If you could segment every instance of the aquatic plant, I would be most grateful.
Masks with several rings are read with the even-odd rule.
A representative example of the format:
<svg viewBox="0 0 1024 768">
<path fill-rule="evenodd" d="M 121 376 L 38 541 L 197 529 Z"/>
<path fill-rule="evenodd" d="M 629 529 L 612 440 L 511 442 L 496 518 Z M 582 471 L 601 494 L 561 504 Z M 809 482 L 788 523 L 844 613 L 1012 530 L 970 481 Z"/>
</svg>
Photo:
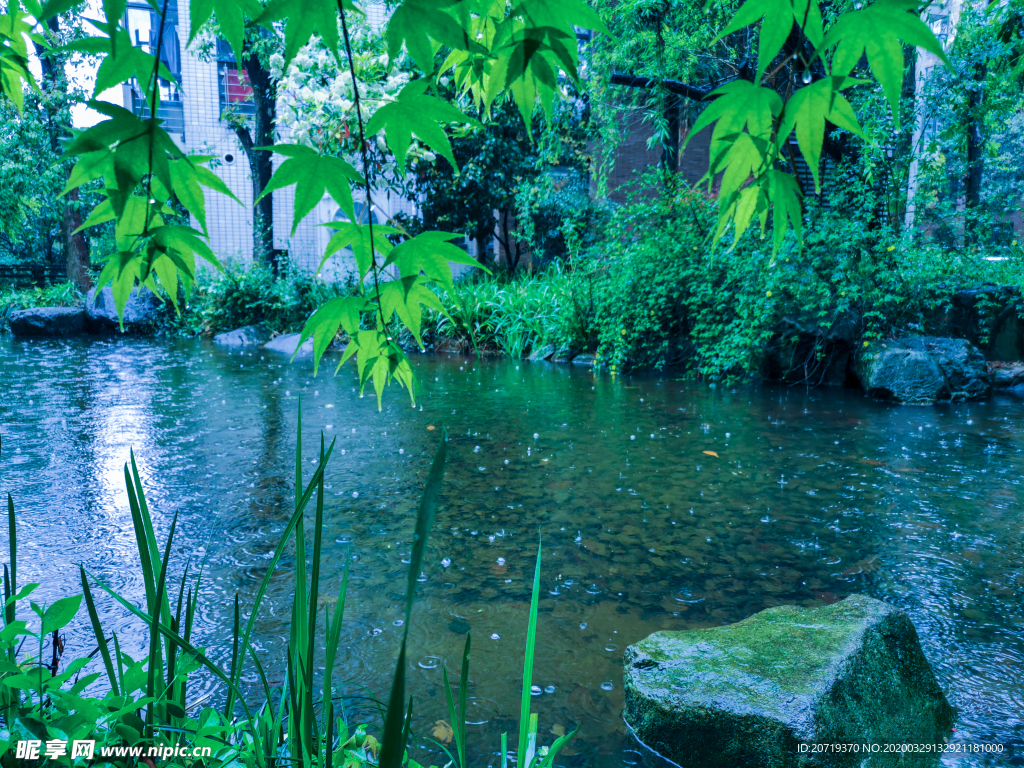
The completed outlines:
<svg viewBox="0 0 1024 768">
<path fill-rule="evenodd" d="M 228 669 L 222 668 L 191 636 L 197 609 L 202 568 L 190 584 L 191 563 L 186 563 L 180 578 L 172 582 L 170 572 L 177 518 L 175 514 L 161 553 L 134 454 L 123 468 L 146 596 L 145 611 L 80 567 L 82 594 L 64 598 L 46 608 L 30 603 L 40 622 L 37 632 L 16 617 L 18 604 L 29 597 L 38 584 L 17 588 L 17 536 L 13 498 L 8 496 L 10 564 L 4 566 L 4 627 L 0 634 L 0 752 L 0 763 L 11 764 L 10 748 L 16 741 L 63 742 L 94 740 L 100 753 L 122 747 L 157 747 L 173 758 L 198 747 L 211 750 L 192 764 L 270 768 L 284 764 L 307 766 L 379 765 L 383 768 L 420 767 L 408 753 L 413 700 L 406 701 L 406 647 L 417 583 L 433 521 L 446 458 L 447 437 L 442 435 L 421 497 L 406 588 L 404 634 L 378 739 L 366 723 L 352 727 L 333 680 L 348 582 L 347 568 L 333 610 L 320 608 L 325 469 L 335 446 L 321 439 L 317 467 L 308 483 L 303 484 L 300 410 L 293 509 L 243 626 L 240 600 L 236 593 Z M 297 566 L 283 684 L 273 688 L 250 638 L 268 585 L 293 535 Z M 540 580 L 541 550 L 538 546 L 525 654 L 517 765 L 546 768 L 575 731 L 558 738 L 548 749 L 537 745 L 537 717 L 529 712 Z M 121 650 L 117 633 L 106 634 L 93 595 L 95 585 L 145 624 L 149 656 L 138 662 Z M 470 640 L 467 636 L 456 706 L 445 668 L 446 695 L 456 755 L 439 743 L 451 766 L 466 768 L 466 711 Z M 59 631 L 72 620 L 84 598 L 97 649 L 60 669 L 63 641 Z M 186 693 L 191 674 L 203 669 L 221 683 L 225 701 L 221 711 L 208 706 L 192 717 L 199 702 L 188 703 Z M 262 703 L 252 708 L 240 686 L 247 660 L 254 667 L 260 682 Z M 304 512 L 316 495 L 311 556 L 307 558 Z M 97 697 L 85 692 L 105 675 L 106 693 Z M 104 672 L 81 673 L 98 653 Z M 34 655 L 20 656 L 21 638 L 33 639 Z M 84 758 L 64 755 L 56 760 L 66 765 L 85 763 Z M 313 673 L 321 659 L 325 670 L 319 685 Z M 52 651 L 50 663 L 43 661 L 47 639 Z M 507 756 L 507 736 L 502 736 L 502 752 Z"/>
</svg>

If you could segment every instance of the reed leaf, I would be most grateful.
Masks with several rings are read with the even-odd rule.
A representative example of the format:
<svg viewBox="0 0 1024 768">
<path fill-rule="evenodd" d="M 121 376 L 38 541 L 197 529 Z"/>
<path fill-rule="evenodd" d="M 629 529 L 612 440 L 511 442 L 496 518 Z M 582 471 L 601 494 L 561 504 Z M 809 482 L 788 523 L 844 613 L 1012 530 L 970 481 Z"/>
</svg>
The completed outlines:
<svg viewBox="0 0 1024 768">
<path fill-rule="evenodd" d="M 532 677 L 540 584 L 541 562 L 541 546 L 539 542 L 537 553 L 529 617 L 526 647 L 524 658 L 523 682 L 521 700 L 519 741 L 517 753 L 518 759 L 517 765 L 528 767 L 530 762 L 527 754 L 530 731 L 530 716 Z"/>
<path fill-rule="evenodd" d="M 417 583 L 429 534 L 435 517 L 437 498 L 444 473 L 447 443 L 447 433 L 443 431 L 438 449 L 435 454 L 421 500 L 418 512 L 408 575 L 405 606 L 405 619 L 403 635 L 389 698 L 379 758 L 379 768 L 400 768 L 404 757 L 406 740 L 406 728 L 403 722 L 403 707 L 405 696 L 406 662 L 406 647 Z"/>
<path fill-rule="evenodd" d="M 96 641 L 98 645 L 113 695 L 119 696 L 119 688 L 109 648 L 95 605 L 91 590 L 89 586 L 84 567 L 80 566 L 80 574 L 84 597 Z"/>
</svg>

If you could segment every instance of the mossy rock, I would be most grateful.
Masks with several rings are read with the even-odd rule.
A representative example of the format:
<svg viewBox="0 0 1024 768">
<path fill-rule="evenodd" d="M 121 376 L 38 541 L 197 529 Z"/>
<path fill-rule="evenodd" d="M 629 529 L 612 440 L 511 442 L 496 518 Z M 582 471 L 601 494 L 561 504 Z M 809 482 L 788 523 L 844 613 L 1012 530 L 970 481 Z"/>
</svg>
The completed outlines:
<svg viewBox="0 0 1024 768">
<path fill-rule="evenodd" d="M 938 764 L 937 754 L 885 753 L 886 744 L 941 744 L 949 734 L 955 716 L 923 654 L 913 624 L 902 610 L 865 596 L 853 595 L 838 603 L 818 608 L 787 606 L 768 609 L 735 624 L 706 629 L 658 632 L 627 648 L 625 655 L 625 719 L 642 743 L 686 768 L 843 768 L 861 765 L 867 755 L 862 745 L 879 745 L 866 765 L 904 768 Z M 858 744 L 859 752 L 821 751 L 827 744 Z"/>
<path fill-rule="evenodd" d="M 912 337 L 904 339 L 871 343 L 858 357 L 853 369 L 869 397 L 914 405 L 926 405 L 938 402 L 959 402 L 986 398 L 990 391 L 990 380 L 986 361 L 980 351 L 966 340 L 934 337 Z"/>
</svg>

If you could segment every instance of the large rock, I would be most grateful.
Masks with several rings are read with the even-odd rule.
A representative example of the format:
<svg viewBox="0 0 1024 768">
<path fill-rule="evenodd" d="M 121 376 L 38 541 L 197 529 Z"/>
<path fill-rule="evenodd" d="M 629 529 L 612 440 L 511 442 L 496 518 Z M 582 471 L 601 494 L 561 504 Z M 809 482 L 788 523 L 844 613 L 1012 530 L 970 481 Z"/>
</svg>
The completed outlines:
<svg viewBox="0 0 1024 768">
<path fill-rule="evenodd" d="M 86 329 L 86 313 L 83 307 L 37 307 L 13 311 L 8 318 L 12 333 L 16 336 L 65 336 L 83 333 Z"/>
<path fill-rule="evenodd" d="M 763 374 L 766 379 L 817 386 L 841 386 L 846 384 L 854 354 L 862 331 L 862 318 L 857 313 L 847 312 L 832 318 L 818 319 L 811 316 L 785 316 L 777 324 L 766 350 Z"/>
<path fill-rule="evenodd" d="M 157 318 L 157 313 L 163 302 L 151 291 L 145 287 L 135 287 L 130 295 L 123 314 L 123 323 L 125 332 L 144 332 L 150 330 Z M 111 287 L 107 285 L 97 294 L 96 289 L 90 289 L 86 296 L 85 307 L 87 314 L 87 326 L 91 333 L 113 333 L 119 331 L 119 323 L 117 310 Z"/>
<path fill-rule="evenodd" d="M 987 365 L 980 351 L 966 340 L 929 337 L 913 337 L 901 340 L 876 342 L 866 347 L 856 360 L 855 373 L 869 396 L 909 404 L 923 405 L 946 401 L 958 402 L 984 398 L 989 394 L 991 387 Z"/>
<path fill-rule="evenodd" d="M 942 744 L 955 717 L 923 654 L 913 624 L 901 610 L 866 596 L 855 595 L 835 604 L 811 609 L 789 606 L 768 609 L 736 624 L 707 629 L 657 632 L 625 650 L 625 718 L 643 743 L 681 765 L 709 768 L 840 768 L 860 766 L 866 754 L 815 751 L 815 745 L 846 744 L 878 744 L 880 750 L 872 756 L 871 766 L 912 766 L 934 764 L 936 755 L 884 754 L 884 744 Z"/>
<path fill-rule="evenodd" d="M 281 335 L 263 345 L 263 348 L 275 352 L 284 353 L 288 355 L 294 354 L 298 348 L 298 355 L 311 355 L 313 352 L 313 337 L 308 338 L 299 349 L 298 346 L 301 335 L 300 333 L 289 334 Z"/>
<path fill-rule="evenodd" d="M 214 343 L 218 345 L 236 347 L 264 344 L 272 338 L 274 332 L 262 325 L 251 325 L 215 335 L 213 339 Z"/>
<path fill-rule="evenodd" d="M 547 344 L 545 345 L 536 347 L 527 358 L 528 360 L 535 361 L 548 360 L 554 356 L 556 349 L 553 344 Z"/>
<path fill-rule="evenodd" d="M 937 303 L 925 316 L 926 331 L 931 335 L 966 339 L 979 348 L 988 361 L 1024 361 L 1024 320 L 1018 310 L 1022 305 L 1020 287 L 987 285 L 961 290 L 951 295 L 947 301 Z"/>
<path fill-rule="evenodd" d="M 993 388 L 1007 389 L 1019 387 L 1024 384 L 1024 362 L 1015 362 L 993 361 L 988 363 L 988 370 Z"/>
</svg>

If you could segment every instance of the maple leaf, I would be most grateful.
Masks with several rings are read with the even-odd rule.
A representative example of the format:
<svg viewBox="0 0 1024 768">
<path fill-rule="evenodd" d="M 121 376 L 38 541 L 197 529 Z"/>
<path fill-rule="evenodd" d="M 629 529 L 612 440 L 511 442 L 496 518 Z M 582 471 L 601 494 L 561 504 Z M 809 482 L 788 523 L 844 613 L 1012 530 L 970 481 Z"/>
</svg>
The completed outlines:
<svg viewBox="0 0 1024 768">
<path fill-rule="evenodd" d="M 434 231 L 422 233 L 392 248 L 382 267 L 394 264 L 399 268 L 402 278 L 419 276 L 421 271 L 430 279 L 439 283 L 450 290 L 454 289 L 453 278 L 450 263 L 480 267 L 481 265 L 464 251 L 448 241 L 462 237 L 458 234 Z M 486 266 L 481 268 L 490 273 Z"/>
<path fill-rule="evenodd" d="M 306 45 L 315 34 L 319 34 L 324 43 L 339 61 L 338 5 L 334 0 L 270 0 L 264 11 L 257 19 L 257 23 L 272 28 L 272 22 L 286 19 L 285 36 L 284 67 L 285 71 L 300 49 Z"/>
<path fill-rule="evenodd" d="M 349 181 L 364 183 L 361 175 L 347 162 L 340 158 L 322 155 L 312 148 L 296 144 L 279 144 L 272 147 L 259 147 L 290 158 L 277 169 L 267 186 L 254 202 L 258 202 L 273 191 L 296 184 L 293 220 L 291 233 L 294 235 L 299 223 L 321 202 L 325 193 L 329 193 L 351 220 L 355 218 Z"/>
<path fill-rule="evenodd" d="M 377 109 L 366 126 L 366 134 L 371 137 L 384 128 L 388 146 L 395 155 L 397 168 L 403 174 L 408 150 L 413 134 L 434 152 L 445 157 L 458 173 L 458 168 L 449 140 L 439 123 L 446 122 L 465 124 L 480 127 L 480 122 L 465 115 L 454 106 L 437 97 L 424 93 L 430 82 L 427 78 L 408 83 L 402 90 L 395 101 L 387 103 Z"/>
<path fill-rule="evenodd" d="M 256 20 L 264 11 L 258 0 L 190 0 L 190 30 L 189 45 L 193 42 L 205 23 L 214 15 L 223 37 L 228 43 L 238 60 L 243 49 L 246 18 Z"/>
</svg>

